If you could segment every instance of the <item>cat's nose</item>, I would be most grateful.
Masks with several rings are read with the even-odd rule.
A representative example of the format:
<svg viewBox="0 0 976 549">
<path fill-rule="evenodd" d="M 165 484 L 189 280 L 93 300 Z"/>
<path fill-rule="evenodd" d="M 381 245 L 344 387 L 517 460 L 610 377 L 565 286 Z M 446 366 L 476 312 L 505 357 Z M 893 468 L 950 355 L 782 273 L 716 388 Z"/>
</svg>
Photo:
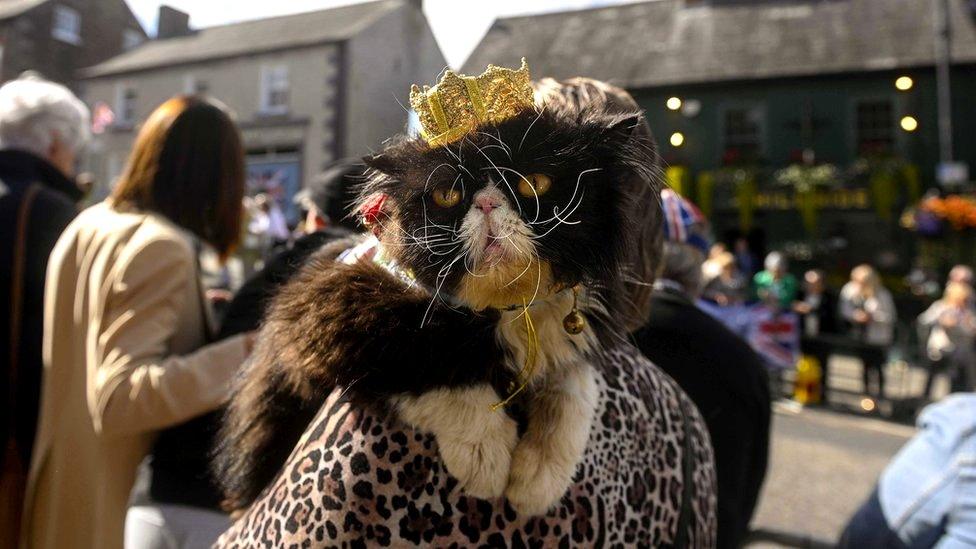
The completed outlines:
<svg viewBox="0 0 976 549">
<path fill-rule="evenodd" d="M 497 208 L 501 205 L 500 201 L 490 194 L 485 194 L 475 198 L 474 203 L 475 207 L 483 211 L 487 215 L 491 213 L 491 211 Z"/>
</svg>

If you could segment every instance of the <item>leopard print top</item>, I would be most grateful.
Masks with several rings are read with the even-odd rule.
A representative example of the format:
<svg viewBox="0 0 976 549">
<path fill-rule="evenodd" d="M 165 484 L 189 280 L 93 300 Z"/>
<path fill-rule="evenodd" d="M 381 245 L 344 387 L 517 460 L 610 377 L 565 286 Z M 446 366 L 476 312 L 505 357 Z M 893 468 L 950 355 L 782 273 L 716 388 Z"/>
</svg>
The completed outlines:
<svg viewBox="0 0 976 549">
<path fill-rule="evenodd" d="M 707 429 L 694 407 L 673 380 L 629 346 L 606 352 L 597 376 L 600 397 L 589 442 L 573 484 L 554 510 L 541 517 L 519 517 L 503 499 L 488 501 L 465 496 L 440 462 L 435 437 L 404 428 L 394 421 L 350 407 L 339 391 L 333 393 L 303 436 L 278 478 L 215 545 L 228 548 L 279 547 L 283 548 L 392 546 L 489 547 L 671 546 L 675 542 L 686 479 L 682 473 L 685 448 L 692 448 L 690 517 L 686 534 L 687 547 L 706 548 L 715 546 L 716 526 L 715 472 Z M 690 410 L 688 422 L 683 419 L 682 409 Z M 690 444 L 685 446 L 685 433 L 690 433 Z"/>
</svg>

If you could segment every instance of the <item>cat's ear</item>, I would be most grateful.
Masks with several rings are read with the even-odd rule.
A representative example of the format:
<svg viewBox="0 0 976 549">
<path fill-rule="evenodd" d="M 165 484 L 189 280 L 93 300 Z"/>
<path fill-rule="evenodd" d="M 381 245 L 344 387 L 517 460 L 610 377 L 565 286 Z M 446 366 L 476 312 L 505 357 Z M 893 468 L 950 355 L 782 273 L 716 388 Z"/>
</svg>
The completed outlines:
<svg viewBox="0 0 976 549">
<path fill-rule="evenodd" d="M 646 123 L 642 114 L 638 112 L 628 112 L 626 113 L 621 113 L 605 115 L 603 124 L 606 129 L 605 134 L 609 140 L 618 143 L 626 143 L 645 132 Z"/>
<path fill-rule="evenodd" d="M 386 175 L 391 177 L 398 178 L 404 173 L 403 165 L 395 149 L 388 149 L 376 154 L 368 155 L 363 157 L 363 161 L 366 166 Z"/>
</svg>

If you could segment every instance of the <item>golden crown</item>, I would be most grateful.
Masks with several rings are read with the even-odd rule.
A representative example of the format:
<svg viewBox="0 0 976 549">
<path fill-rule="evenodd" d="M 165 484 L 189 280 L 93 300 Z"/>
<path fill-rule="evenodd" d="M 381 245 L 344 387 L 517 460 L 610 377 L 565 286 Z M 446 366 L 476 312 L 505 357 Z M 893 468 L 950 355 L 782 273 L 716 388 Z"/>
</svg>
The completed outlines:
<svg viewBox="0 0 976 549">
<path fill-rule="evenodd" d="M 502 122 L 534 106 L 533 94 L 528 67 L 523 57 L 520 68 L 516 70 L 489 65 L 483 74 L 476 77 L 457 74 L 449 70 L 445 72 L 438 83 L 434 87 L 412 85 L 410 95 L 410 105 L 419 116 L 422 137 L 433 147 L 456 141 L 482 124 Z"/>
</svg>

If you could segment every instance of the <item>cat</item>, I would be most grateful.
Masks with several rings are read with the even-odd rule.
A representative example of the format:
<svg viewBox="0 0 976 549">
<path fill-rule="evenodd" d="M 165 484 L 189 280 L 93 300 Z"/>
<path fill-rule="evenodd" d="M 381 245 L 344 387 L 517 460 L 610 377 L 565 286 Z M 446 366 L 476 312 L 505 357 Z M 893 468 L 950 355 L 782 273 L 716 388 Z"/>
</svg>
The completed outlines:
<svg viewBox="0 0 976 549">
<path fill-rule="evenodd" d="M 620 272 L 635 231 L 634 203 L 620 182 L 639 173 L 650 182 L 657 159 L 653 143 L 634 130 L 645 123 L 640 113 L 595 107 L 577 110 L 536 107 L 497 123 L 483 124 L 455 143 L 433 146 L 418 137 L 402 137 L 364 160 L 371 171 L 360 197 L 374 235 L 371 240 L 339 243 L 314 255 L 272 301 L 251 362 L 236 384 L 216 451 L 216 473 L 226 494 L 225 509 L 243 511 L 272 480 L 325 398 L 339 387 L 354 404 L 397 416 L 404 424 L 435 435 L 444 465 L 468 494 L 484 498 L 506 497 L 516 511 L 526 515 L 545 514 L 569 488 L 589 436 L 597 395 L 594 360 L 599 350 L 620 338 L 619 313 L 625 301 Z M 340 249 L 362 250 L 363 259 L 335 259 Z"/>
</svg>

